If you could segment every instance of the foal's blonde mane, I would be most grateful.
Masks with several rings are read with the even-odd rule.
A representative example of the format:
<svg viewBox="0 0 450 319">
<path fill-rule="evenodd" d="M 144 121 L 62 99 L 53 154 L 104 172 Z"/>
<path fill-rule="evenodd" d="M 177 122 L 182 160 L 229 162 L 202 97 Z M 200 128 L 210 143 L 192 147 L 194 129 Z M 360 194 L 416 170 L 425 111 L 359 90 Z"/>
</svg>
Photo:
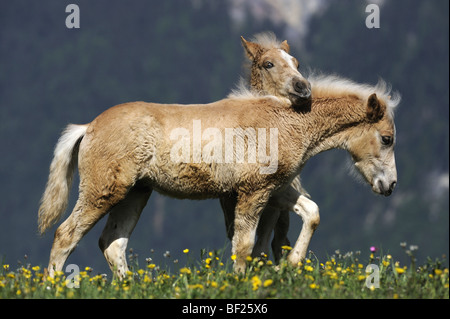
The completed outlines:
<svg viewBox="0 0 450 319">
<path fill-rule="evenodd" d="M 313 74 L 308 77 L 308 80 L 311 84 L 313 98 L 337 98 L 352 95 L 364 100 L 368 99 L 371 94 L 376 93 L 378 98 L 384 102 L 392 114 L 396 106 L 400 103 L 401 95 L 397 92 L 392 92 L 392 87 L 380 78 L 376 85 L 362 84 L 357 83 L 351 80 L 334 75 Z"/>
<path fill-rule="evenodd" d="M 271 95 L 265 94 L 259 91 L 253 90 L 251 88 L 243 77 L 241 77 L 239 81 L 235 87 L 231 91 L 228 95 L 227 98 L 234 99 L 241 99 L 245 100 L 248 99 L 252 99 L 270 96 L 279 99 L 279 97 Z"/>
<path fill-rule="evenodd" d="M 376 85 L 360 84 L 348 79 L 335 75 L 313 74 L 308 77 L 308 81 L 311 83 L 312 95 L 313 98 L 337 98 L 349 96 L 356 96 L 362 100 L 367 100 L 371 94 L 376 93 L 378 98 L 385 103 L 392 117 L 395 109 L 401 100 L 401 95 L 396 91 L 392 92 L 391 86 L 382 79 L 380 78 Z M 228 98 L 237 99 L 247 99 L 260 98 L 265 96 L 269 96 L 252 90 L 242 77 L 236 86 L 228 96 Z"/>
</svg>

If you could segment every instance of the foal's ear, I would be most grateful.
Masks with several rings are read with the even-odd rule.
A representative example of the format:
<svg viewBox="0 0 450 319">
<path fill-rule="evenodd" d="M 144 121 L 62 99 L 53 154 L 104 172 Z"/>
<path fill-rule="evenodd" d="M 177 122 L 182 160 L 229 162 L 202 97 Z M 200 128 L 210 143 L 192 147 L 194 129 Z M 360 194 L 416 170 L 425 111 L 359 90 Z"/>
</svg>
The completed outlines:
<svg viewBox="0 0 450 319">
<path fill-rule="evenodd" d="M 260 48 L 259 44 L 248 41 L 246 41 L 241 35 L 241 41 L 244 48 L 249 59 L 254 60 L 257 54 L 257 53 L 260 49 Z"/>
<path fill-rule="evenodd" d="M 384 115 L 384 114 L 386 107 L 383 103 L 380 102 L 375 93 L 373 93 L 373 94 L 369 96 L 367 104 L 367 116 L 370 122 L 376 122 L 380 120 Z"/>
<path fill-rule="evenodd" d="M 290 47 L 288 43 L 287 44 L 287 40 L 284 40 L 280 45 L 280 49 L 284 50 L 287 53 L 289 53 L 290 49 Z"/>
</svg>

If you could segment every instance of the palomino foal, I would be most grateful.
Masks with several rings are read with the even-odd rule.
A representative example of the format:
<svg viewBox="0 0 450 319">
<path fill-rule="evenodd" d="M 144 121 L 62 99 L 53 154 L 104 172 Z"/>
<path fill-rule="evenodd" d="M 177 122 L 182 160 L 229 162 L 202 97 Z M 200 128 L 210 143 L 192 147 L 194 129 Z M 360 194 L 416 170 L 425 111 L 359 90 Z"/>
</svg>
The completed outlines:
<svg viewBox="0 0 450 319">
<path fill-rule="evenodd" d="M 378 87 L 355 87 L 354 90 L 325 90 L 305 106 L 293 107 L 284 100 L 274 97 L 247 96 L 230 98 L 206 105 L 164 105 L 140 102 L 121 104 L 106 110 L 90 123 L 83 125 L 69 125 L 57 144 L 47 185 L 39 211 L 39 228 L 42 233 L 60 218 L 67 204 L 71 178 L 77 161 L 80 176 L 79 197 L 71 214 L 56 230 L 49 262 L 49 274 L 53 275 L 55 270 L 61 270 L 67 258 L 81 239 L 99 219 L 109 213 L 109 217 L 99 243 L 112 270 L 121 278 L 126 272 L 125 252 L 128 239 L 152 191 L 179 198 L 201 199 L 236 196 L 236 204 L 232 253 L 236 255 L 234 267 L 235 271 L 245 271 L 246 257 L 252 254 L 258 221 L 262 211 L 270 202 L 271 197 L 285 192 L 308 159 L 318 153 L 331 148 L 343 148 L 350 152 L 357 168 L 376 192 L 385 192 L 397 181 L 393 148 L 395 131 L 392 111 L 396 100 L 388 100 L 388 92 Z M 227 155 L 226 149 L 231 146 L 221 142 L 231 129 L 257 143 L 246 149 L 240 158 L 248 161 L 233 161 L 234 149 Z M 296 200 L 285 203 L 289 210 L 302 210 Z M 206 129 L 196 138 L 196 122 Z M 291 253 L 289 257 L 294 264 L 299 257 Z M 261 174 L 261 168 L 269 168 L 271 173 Z M 267 153 L 274 156 L 267 167 Z M 258 147 L 258 161 L 248 159 L 255 156 Z M 301 248 L 296 245 L 293 251 L 301 253 Z M 265 142 L 270 131 L 270 143 Z M 226 159 L 231 154 L 232 161 Z"/>
</svg>

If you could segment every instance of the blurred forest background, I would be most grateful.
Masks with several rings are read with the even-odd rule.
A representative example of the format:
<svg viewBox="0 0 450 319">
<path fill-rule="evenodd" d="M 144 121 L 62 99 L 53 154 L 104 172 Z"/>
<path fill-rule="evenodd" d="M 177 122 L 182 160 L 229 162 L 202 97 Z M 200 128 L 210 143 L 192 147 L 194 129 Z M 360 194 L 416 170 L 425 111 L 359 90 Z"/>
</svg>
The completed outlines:
<svg viewBox="0 0 450 319">
<path fill-rule="evenodd" d="M 12 264 L 26 256 L 33 265 L 47 265 L 55 227 L 40 239 L 37 233 L 37 212 L 40 198 L 44 190 L 54 147 L 63 128 L 69 123 L 88 123 L 107 108 L 120 103 L 139 100 L 166 103 L 206 103 L 224 98 L 240 79 L 244 57 L 239 36 L 249 38 L 257 32 L 271 30 L 291 44 L 291 53 L 300 60 L 302 72 L 314 70 L 338 74 L 356 81 L 375 84 L 381 76 L 404 96 L 396 114 L 397 138 L 396 154 L 399 185 L 389 198 L 374 195 L 368 186 L 357 181 L 349 175 L 350 158 L 344 151 L 332 151 L 321 154 L 309 161 L 302 174 L 304 185 L 320 208 L 322 221 L 309 247 L 319 258 L 333 254 L 335 250 L 368 252 L 370 246 L 376 246 L 400 259 L 402 255 L 400 242 L 418 245 L 418 259 L 441 257 L 449 252 L 449 1 L 397 0 L 372 1 L 350 0 L 248 0 L 209 1 L 205 0 L 167 1 L 116 0 L 38 1 L 0 1 L 0 260 Z M 200 201 L 177 200 L 153 194 L 128 244 L 138 255 L 141 266 L 149 256 L 156 262 L 186 261 L 181 250 L 189 248 L 194 258 L 198 258 L 200 249 L 224 249 L 229 256 L 230 244 L 226 238 L 223 217 L 218 200 Z M 97 245 L 105 220 L 101 220 L 81 242 L 67 262 L 109 273 L 107 265 Z M 380 4 L 380 29 L 368 29 L 365 24 L 367 4 L 372 2 Z M 66 6 L 71 3 L 80 5 L 80 29 L 66 29 Z M 301 218 L 291 214 L 290 240 L 294 243 L 301 227 Z M 67 217 L 77 197 L 77 179 L 72 190 Z M 172 259 L 162 259 L 165 251 L 171 251 Z"/>
</svg>

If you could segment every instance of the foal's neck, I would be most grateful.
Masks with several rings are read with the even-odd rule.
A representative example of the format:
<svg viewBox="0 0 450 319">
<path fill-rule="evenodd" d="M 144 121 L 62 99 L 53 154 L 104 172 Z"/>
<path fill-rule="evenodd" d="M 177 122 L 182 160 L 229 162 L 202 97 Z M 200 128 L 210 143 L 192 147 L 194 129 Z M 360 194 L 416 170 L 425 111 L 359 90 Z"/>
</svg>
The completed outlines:
<svg viewBox="0 0 450 319">
<path fill-rule="evenodd" d="M 310 110 L 299 114 L 299 122 L 297 127 L 303 138 L 302 144 L 304 148 L 303 158 L 305 162 L 311 157 L 326 150 L 335 149 L 346 149 L 347 142 L 356 127 L 366 122 L 365 101 L 353 96 L 347 96 L 338 98 L 317 98 L 312 100 L 311 106 Z"/>
</svg>

